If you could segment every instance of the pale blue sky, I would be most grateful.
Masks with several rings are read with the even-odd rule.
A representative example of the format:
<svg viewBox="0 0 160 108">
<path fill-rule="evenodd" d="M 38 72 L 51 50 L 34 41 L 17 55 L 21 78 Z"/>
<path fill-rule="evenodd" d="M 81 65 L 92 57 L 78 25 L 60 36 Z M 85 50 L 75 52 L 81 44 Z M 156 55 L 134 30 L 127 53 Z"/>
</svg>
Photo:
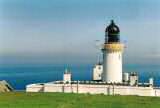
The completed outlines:
<svg viewBox="0 0 160 108">
<path fill-rule="evenodd" d="M 3 63 L 7 62 L 18 63 L 35 63 L 40 62 L 44 63 L 67 62 L 95 62 L 96 60 L 97 49 L 95 47 L 95 40 L 100 40 L 103 44 L 104 37 L 104 33 L 105 27 L 109 24 L 111 19 L 114 19 L 116 23 L 120 26 L 121 32 L 121 38 L 122 42 L 126 41 L 126 47 L 124 54 L 124 62 L 129 63 L 143 63 L 149 62 L 160 63 L 160 11 L 160 0 L 0 0 L 0 61 Z"/>
</svg>

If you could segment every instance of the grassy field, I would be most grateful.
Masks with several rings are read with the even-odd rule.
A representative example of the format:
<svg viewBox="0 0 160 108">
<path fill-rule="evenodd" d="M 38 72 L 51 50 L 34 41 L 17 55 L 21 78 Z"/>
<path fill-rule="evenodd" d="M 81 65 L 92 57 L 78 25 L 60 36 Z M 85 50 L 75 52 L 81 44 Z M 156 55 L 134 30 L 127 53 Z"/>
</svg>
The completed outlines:
<svg viewBox="0 0 160 108">
<path fill-rule="evenodd" d="M 11 93 L 0 93 L 0 108 L 160 108 L 160 98 L 154 97 L 148 97 L 130 96 L 111 96 L 99 95 L 79 94 L 74 94 L 54 93 L 33 93 L 17 92 L 13 92 Z"/>
</svg>

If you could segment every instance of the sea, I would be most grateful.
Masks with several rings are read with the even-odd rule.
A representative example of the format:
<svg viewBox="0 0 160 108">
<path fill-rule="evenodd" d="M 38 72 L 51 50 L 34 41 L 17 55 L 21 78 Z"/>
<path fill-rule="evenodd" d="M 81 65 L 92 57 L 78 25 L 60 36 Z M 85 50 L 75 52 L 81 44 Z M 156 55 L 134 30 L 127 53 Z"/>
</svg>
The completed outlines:
<svg viewBox="0 0 160 108">
<path fill-rule="evenodd" d="M 92 80 L 92 72 L 94 65 L 95 64 L 71 64 L 66 66 L 65 64 L 43 64 L 37 65 L 33 64 L 35 65 L 0 65 L 0 80 L 5 80 L 10 83 L 12 87 L 16 90 L 25 90 L 26 86 L 26 85 L 34 83 L 43 83 L 50 82 L 63 79 L 63 74 L 67 66 L 72 73 L 72 79 L 75 80 Z M 124 64 L 123 69 L 124 72 L 137 72 L 139 76 L 139 82 L 144 83 L 149 81 L 147 80 L 151 77 L 155 78 L 154 79 L 154 85 L 158 87 L 160 86 L 160 65 L 154 64 L 156 65 L 150 64 Z"/>
</svg>

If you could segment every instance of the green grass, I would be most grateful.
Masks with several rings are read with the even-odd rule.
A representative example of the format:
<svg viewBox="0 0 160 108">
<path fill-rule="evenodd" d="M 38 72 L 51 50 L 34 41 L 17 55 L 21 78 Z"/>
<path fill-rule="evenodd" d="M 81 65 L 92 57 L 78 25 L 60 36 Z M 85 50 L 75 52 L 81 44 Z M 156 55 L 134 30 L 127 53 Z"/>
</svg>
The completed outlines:
<svg viewBox="0 0 160 108">
<path fill-rule="evenodd" d="M 113 96 L 99 95 L 79 94 L 74 94 L 54 93 L 34 93 L 16 92 L 12 92 L 10 93 L 0 93 L 0 108 L 160 108 L 160 98 L 156 97 L 148 97 L 130 96 Z"/>
</svg>

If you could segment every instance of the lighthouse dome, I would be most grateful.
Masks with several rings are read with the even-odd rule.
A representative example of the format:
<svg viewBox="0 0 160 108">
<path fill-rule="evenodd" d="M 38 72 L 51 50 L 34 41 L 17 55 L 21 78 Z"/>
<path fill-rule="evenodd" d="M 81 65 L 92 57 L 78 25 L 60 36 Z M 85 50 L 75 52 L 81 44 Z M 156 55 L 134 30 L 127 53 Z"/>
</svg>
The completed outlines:
<svg viewBox="0 0 160 108">
<path fill-rule="evenodd" d="M 108 32 L 108 34 L 119 34 L 120 30 L 118 26 L 115 24 L 113 20 L 112 19 L 110 25 L 106 28 L 106 32 Z"/>
<path fill-rule="evenodd" d="M 120 36 L 120 31 L 119 27 L 115 24 L 113 20 L 111 20 L 111 22 L 109 26 L 108 25 L 105 31 L 105 43 L 114 42 L 120 42 L 120 38 L 119 34 Z"/>
</svg>

